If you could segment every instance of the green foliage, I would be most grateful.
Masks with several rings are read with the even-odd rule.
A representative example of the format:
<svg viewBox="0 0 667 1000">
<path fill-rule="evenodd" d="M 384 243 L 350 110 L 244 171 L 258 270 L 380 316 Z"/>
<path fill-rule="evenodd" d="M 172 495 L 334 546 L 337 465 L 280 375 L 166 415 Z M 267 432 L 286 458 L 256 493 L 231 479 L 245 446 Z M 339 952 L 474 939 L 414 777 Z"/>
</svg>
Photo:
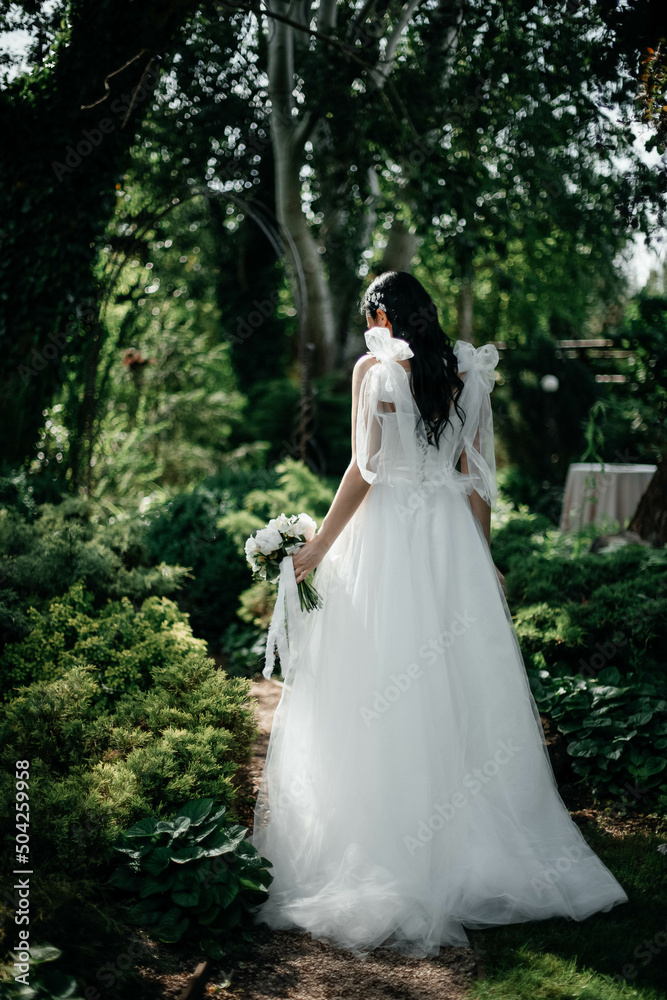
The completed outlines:
<svg viewBox="0 0 667 1000">
<path fill-rule="evenodd" d="M 64 595 L 51 601 L 46 614 L 31 609 L 28 614 L 31 632 L 22 642 L 8 644 L 0 657 L 0 669 L 5 697 L 10 689 L 37 681 L 48 681 L 60 676 L 73 666 L 87 664 L 95 668 L 97 681 L 104 696 L 101 700 L 112 701 L 122 693 L 143 690 L 151 678 L 151 670 L 170 662 L 177 662 L 189 653 L 206 654 L 206 642 L 194 637 L 185 614 L 168 598 L 148 597 L 137 611 L 125 596 L 120 602 L 109 601 L 98 611 L 94 610 L 92 597 L 80 580 Z"/>
<path fill-rule="evenodd" d="M 245 838 L 247 831 L 244 827 L 224 821 L 226 806 L 215 804 L 212 799 L 199 799 L 183 805 L 173 819 L 144 818 L 125 832 L 115 849 L 127 855 L 127 862 L 116 869 L 109 880 L 109 884 L 132 895 L 135 901 L 130 910 L 131 920 L 148 928 L 153 936 L 167 943 L 194 943 L 213 959 L 224 959 L 233 951 L 233 938 L 239 935 L 247 942 L 252 941 L 252 917 L 258 905 L 264 900 L 273 877 L 268 871 L 269 864 Z"/>
<path fill-rule="evenodd" d="M 243 507 L 258 517 L 263 524 L 271 518 L 282 512 L 287 514 L 305 512 L 320 521 L 328 511 L 334 494 L 333 484 L 317 476 L 304 463 L 287 457 L 276 469 L 278 479 L 275 487 L 251 490 L 244 498 Z"/>
<path fill-rule="evenodd" d="M 234 623 L 226 630 L 222 651 L 224 658 L 224 666 L 226 673 L 230 676 L 240 676 L 251 677 L 262 671 L 266 644 L 266 628 L 270 619 L 265 619 L 257 626 Z M 239 617 L 245 621 L 242 608 L 239 612 Z M 275 602 L 275 587 L 273 596 Z M 244 596 L 250 592 L 246 591 Z"/>
<path fill-rule="evenodd" d="M 605 412 L 603 457 L 605 461 L 628 462 L 644 461 L 657 463 L 663 455 L 667 439 L 667 295 L 648 294 L 646 290 L 635 297 L 629 304 L 621 324 L 609 331 L 614 347 L 630 353 L 630 358 L 620 367 L 627 380 L 615 385 Z"/>
<path fill-rule="evenodd" d="M 667 552 L 630 544 L 615 550 L 578 554 L 584 541 L 594 544 L 595 529 L 563 535 L 542 515 L 513 512 L 492 536 L 494 559 L 506 574 L 508 598 L 533 691 L 540 711 L 552 718 L 566 739 L 574 770 L 600 800 L 612 800 L 619 809 L 640 800 L 644 812 L 667 807 L 667 677 L 664 666 L 664 650 L 667 639 Z"/>
<path fill-rule="evenodd" d="M 663 670 L 626 673 L 623 677 L 614 665 L 600 671 L 596 677 L 556 676 L 544 669 L 531 673 L 531 686 L 540 709 L 555 720 L 561 733 L 566 736 L 567 751 L 573 758 L 573 770 L 583 778 L 594 793 L 604 800 L 615 799 L 619 808 L 641 797 L 643 810 L 663 812 L 667 809 L 667 683 Z"/>
<path fill-rule="evenodd" d="M 240 764 L 246 762 L 257 730 L 253 710 L 247 699 L 249 682 L 239 678 L 229 678 L 204 656 L 192 653 L 151 669 L 151 686 L 144 692 L 122 694 L 111 710 L 99 710 L 98 688 L 91 667 L 73 667 L 56 680 L 46 683 L 36 682 L 22 690 L 3 708 L 0 730 L 2 773 L 0 780 L 0 812 L 8 815 L 15 790 L 12 775 L 16 759 L 31 760 L 31 856 L 44 877 L 67 873 L 72 879 L 96 877 L 109 868 L 112 843 L 122 829 L 154 810 L 158 816 L 173 810 L 186 798 L 209 797 L 232 808 L 235 797 L 234 776 Z"/>
<path fill-rule="evenodd" d="M 260 580 L 254 583 L 240 595 L 240 603 L 238 611 L 239 618 L 245 623 L 265 630 L 269 627 L 277 595 L 277 588 L 275 584 Z"/>
<path fill-rule="evenodd" d="M 166 564 L 159 552 L 152 556 L 145 538 L 145 530 L 139 518 L 116 511 L 112 515 L 105 504 L 70 497 L 59 504 L 44 503 L 37 507 L 33 517 L 28 517 L 18 508 L 0 506 L 0 649 L 7 642 L 23 639 L 30 630 L 29 607 L 44 613 L 52 599 L 65 593 L 79 579 L 97 609 L 108 599 L 140 601 L 152 596 L 168 596 L 180 588 L 188 570 L 182 566 Z"/>
<path fill-rule="evenodd" d="M 171 562 L 180 562 L 191 567 L 192 576 L 183 587 L 179 597 L 179 604 L 189 615 L 195 633 L 207 639 L 212 650 L 219 650 L 226 628 L 236 621 L 236 610 L 239 595 L 250 581 L 250 571 L 242 548 L 226 526 L 226 518 L 239 508 L 248 492 L 260 481 L 271 487 L 277 482 L 277 473 L 271 470 L 255 470 L 246 472 L 227 472 L 209 480 L 189 492 L 175 495 L 164 504 L 150 511 L 146 544 L 155 559 L 161 558 Z M 243 540 L 253 528 L 261 525 L 253 522 Z"/>
<path fill-rule="evenodd" d="M 304 512 L 315 518 L 319 523 L 326 514 L 332 502 L 335 490 L 333 483 L 316 475 L 302 462 L 289 458 L 276 467 L 277 479 L 275 486 L 250 490 L 241 501 L 242 509 L 229 512 L 221 517 L 218 523 L 228 534 L 236 546 L 236 550 L 245 562 L 244 543 L 253 530 L 263 527 L 270 518 L 282 513 L 288 515 Z M 239 594 L 238 618 L 256 629 L 268 628 L 276 598 L 277 587 L 265 581 L 256 581 Z M 251 572 L 246 563 L 248 577 Z"/>
<path fill-rule="evenodd" d="M 517 508 L 526 507 L 531 513 L 543 515 L 549 519 L 551 527 L 559 522 L 564 490 L 563 484 L 554 482 L 539 473 L 532 463 L 498 469 L 498 488 L 503 497 Z M 499 433 L 499 440 L 503 433 L 504 425 L 500 414 L 497 410 L 494 414 Z M 514 461 L 511 441 L 508 441 L 510 452 Z"/>
<path fill-rule="evenodd" d="M 2 987 L 2 996 L 8 1000 L 83 1000 L 78 992 L 75 978 L 52 966 L 63 954 L 59 949 L 45 943 L 40 945 L 30 944 L 29 962 L 25 963 L 29 969 L 26 978 L 27 984 L 15 980 L 17 972 L 13 964 L 0 967 L 0 983 Z M 12 961 L 21 961 L 15 953 L 9 953 Z"/>
</svg>

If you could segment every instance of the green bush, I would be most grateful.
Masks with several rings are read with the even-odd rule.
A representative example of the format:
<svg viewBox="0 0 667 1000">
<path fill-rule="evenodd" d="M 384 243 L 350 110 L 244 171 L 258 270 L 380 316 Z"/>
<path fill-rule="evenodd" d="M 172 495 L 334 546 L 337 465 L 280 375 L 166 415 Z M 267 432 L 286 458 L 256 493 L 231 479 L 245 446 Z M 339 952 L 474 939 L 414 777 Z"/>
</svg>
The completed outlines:
<svg viewBox="0 0 667 1000">
<path fill-rule="evenodd" d="M 0 650 L 9 642 L 19 641 L 28 635 L 31 625 L 27 612 L 30 607 L 43 612 L 52 599 L 64 593 L 80 579 L 96 607 L 100 607 L 107 599 L 141 601 L 150 596 L 167 596 L 179 589 L 187 575 L 186 567 L 167 564 L 159 553 L 153 556 L 146 543 L 144 526 L 139 517 L 110 512 L 103 504 L 70 497 L 58 505 L 44 504 L 37 507 L 33 515 L 22 506 L 0 506 Z"/>
<path fill-rule="evenodd" d="M 230 626 L 227 630 L 222 651 L 224 658 L 224 669 L 229 676 L 241 676 L 252 677 L 261 672 L 263 668 L 266 644 L 266 631 L 260 627 L 238 623 Z"/>
<path fill-rule="evenodd" d="M 246 567 L 246 587 L 238 596 L 236 613 L 243 622 L 260 632 L 268 628 L 276 598 L 277 586 L 264 581 L 251 582 L 251 572 L 245 560 L 244 544 L 251 532 L 264 526 L 269 519 L 283 513 L 288 515 L 305 512 L 312 516 L 319 524 L 328 511 L 334 496 L 334 484 L 315 475 L 304 463 L 291 459 L 287 459 L 275 468 L 279 478 L 273 488 L 253 489 L 244 498 L 240 509 L 230 511 L 220 518 L 219 526 L 225 530 L 236 546 L 236 550 Z M 259 640 L 255 648 L 259 649 Z"/>
<path fill-rule="evenodd" d="M 145 818 L 128 830 L 114 848 L 128 856 L 126 863 L 116 868 L 108 883 L 133 895 L 134 904 L 130 910 L 130 919 L 148 928 L 153 937 L 168 943 L 191 942 L 215 960 L 236 953 L 239 938 L 247 943 L 253 940 L 250 929 L 257 906 L 264 900 L 273 877 L 268 871 L 269 864 L 245 838 L 247 828 L 223 821 L 227 807 L 215 805 L 213 799 L 201 799 L 184 804 L 173 819 Z"/>
<path fill-rule="evenodd" d="M 621 808 L 641 797 L 644 811 L 667 806 L 667 675 L 663 653 L 667 640 L 667 552 L 633 544 L 615 550 L 596 552 L 591 547 L 599 530 L 591 526 L 583 532 L 562 534 L 539 515 L 524 512 L 509 512 L 492 536 L 494 557 L 506 575 L 508 599 L 530 680 L 540 712 L 552 718 L 566 740 L 574 771 L 600 800 L 612 801 Z"/>
<path fill-rule="evenodd" d="M 191 577 L 184 585 L 179 595 L 179 604 L 189 615 L 195 634 L 206 639 L 212 651 L 219 651 L 227 627 L 236 621 L 236 610 L 239 595 L 249 583 L 250 573 L 244 555 L 222 523 L 226 514 L 236 510 L 242 505 L 244 496 L 260 482 L 269 489 L 277 480 L 277 474 L 270 470 L 259 470 L 249 473 L 228 473 L 209 480 L 187 493 L 178 494 L 150 514 L 146 543 L 154 558 L 182 564 L 191 568 Z"/>
<path fill-rule="evenodd" d="M 0 779 L 0 813 L 11 814 L 14 790 L 13 770 L 16 759 L 30 760 L 31 856 L 42 877 L 66 873 L 70 878 L 93 879 L 108 868 L 112 855 L 111 844 L 123 829 L 152 812 L 160 815 L 175 810 L 183 800 L 209 796 L 234 811 L 236 771 L 248 758 L 256 732 L 255 714 L 248 700 L 248 680 L 228 677 L 205 657 L 192 652 L 179 661 L 152 668 L 150 686 L 146 691 L 122 695 L 110 711 L 100 710 L 94 670 L 76 665 L 52 682 L 34 682 L 3 707 L 0 729 L 1 760 L 4 766 Z"/>
<path fill-rule="evenodd" d="M 8 644 L 0 657 L 1 685 L 6 697 L 10 689 L 37 681 L 53 680 L 75 665 L 90 665 L 96 669 L 96 678 L 101 691 L 100 701 L 111 701 L 123 693 L 145 688 L 151 677 L 151 670 L 169 662 L 176 662 L 191 652 L 206 654 L 206 642 L 193 637 L 186 615 L 168 598 L 151 597 L 144 600 L 138 611 L 125 596 L 119 601 L 109 601 L 99 610 L 95 610 L 93 595 L 86 590 L 83 581 L 79 581 L 61 597 L 54 599 L 44 613 L 31 608 L 27 615 L 31 630 L 23 641 Z"/>
</svg>

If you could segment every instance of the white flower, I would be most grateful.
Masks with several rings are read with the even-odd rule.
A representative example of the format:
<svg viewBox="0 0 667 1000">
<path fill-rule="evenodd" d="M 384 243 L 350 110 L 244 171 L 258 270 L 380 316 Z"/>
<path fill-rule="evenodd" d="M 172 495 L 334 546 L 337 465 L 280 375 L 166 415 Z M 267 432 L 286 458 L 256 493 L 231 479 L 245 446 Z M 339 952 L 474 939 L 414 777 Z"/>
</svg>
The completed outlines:
<svg viewBox="0 0 667 1000">
<path fill-rule="evenodd" d="M 256 533 L 255 540 L 261 553 L 265 555 L 268 555 L 278 550 L 282 544 L 282 536 L 280 531 L 273 527 L 267 526 Z"/>
<path fill-rule="evenodd" d="M 283 512 L 279 517 L 274 518 L 269 521 L 267 527 L 275 528 L 282 533 L 287 531 L 290 527 L 291 519 L 287 517 Z"/>
<path fill-rule="evenodd" d="M 316 522 L 306 513 L 299 514 L 293 529 L 294 533 L 298 535 L 303 535 L 308 542 L 315 536 L 317 528 Z"/>
<path fill-rule="evenodd" d="M 255 537 L 251 536 L 246 540 L 244 548 L 247 559 L 249 560 L 260 550 Z"/>
</svg>

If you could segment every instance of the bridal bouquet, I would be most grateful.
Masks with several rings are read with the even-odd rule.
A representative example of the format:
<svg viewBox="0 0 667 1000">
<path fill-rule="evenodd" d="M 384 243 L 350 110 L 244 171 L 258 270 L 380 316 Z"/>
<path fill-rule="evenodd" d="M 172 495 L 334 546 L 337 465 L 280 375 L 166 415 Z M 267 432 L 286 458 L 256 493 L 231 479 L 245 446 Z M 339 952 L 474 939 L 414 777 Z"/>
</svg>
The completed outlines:
<svg viewBox="0 0 667 1000">
<path fill-rule="evenodd" d="M 275 582 L 280 576 L 280 564 L 283 559 L 295 552 L 315 535 L 317 526 L 315 521 L 305 513 L 288 517 L 283 513 L 279 517 L 271 519 L 264 528 L 253 531 L 245 544 L 246 558 L 255 575 L 260 579 Z M 322 600 L 313 586 L 305 580 L 297 585 L 301 610 L 311 611 L 322 607 Z"/>
</svg>

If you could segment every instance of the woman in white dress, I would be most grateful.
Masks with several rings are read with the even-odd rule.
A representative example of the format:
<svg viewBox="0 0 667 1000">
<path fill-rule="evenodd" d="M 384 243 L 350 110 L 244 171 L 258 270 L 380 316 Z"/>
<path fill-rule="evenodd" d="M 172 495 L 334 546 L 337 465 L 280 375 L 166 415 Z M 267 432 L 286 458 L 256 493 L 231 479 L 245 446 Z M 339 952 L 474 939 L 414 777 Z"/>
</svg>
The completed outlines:
<svg viewBox="0 0 667 1000">
<path fill-rule="evenodd" d="M 469 944 L 465 930 L 561 916 L 579 921 L 629 899 L 622 887 L 585 841 L 559 794 L 504 592 L 504 580 L 491 559 L 489 544 L 490 511 L 497 495 L 490 396 L 499 353 L 491 343 L 477 349 L 462 340 L 453 345 L 438 324 L 436 308 L 421 284 L 406 272 L 386 272 L 369 285 L 362 304 L 369 326 L 365 336 L 369 352 L 355 364 L 352 385 L 352 459 L 320 530 L 287 564 L 273 619 L 287 617 L 288 646 L 282 645 L 283 690 L 275 716 L 256 808 L 252 843 L 272 863 L 274 880 L 256 918 L 274 928 L 303 930 L 364 956 L 380 944 L 413 955 L 436 955 L 440 946 Z M 314 581 L 324 608 L 301 613 L 295 586 L 317 567 Z"/>
</svg>

